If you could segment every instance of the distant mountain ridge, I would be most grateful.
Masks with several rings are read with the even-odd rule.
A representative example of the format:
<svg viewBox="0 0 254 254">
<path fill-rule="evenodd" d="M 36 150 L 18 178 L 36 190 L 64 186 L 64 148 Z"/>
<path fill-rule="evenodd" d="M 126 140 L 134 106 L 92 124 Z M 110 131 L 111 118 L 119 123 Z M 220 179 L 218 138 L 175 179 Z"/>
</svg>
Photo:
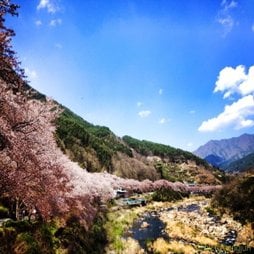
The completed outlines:
<svg viewBox="0 0 254 254">
<path fill-rule="evenodd" d="M 212 140 L 205 144 L 206 145 L 201 146 L 195 151 L 193 153 L 198 156 L 204 159 L 212 165 L 220 167 L 224 169 L 231 163 L 238 160 L 243 158 L 248 155 L 254 152 L 254 134 L 244 134 L 240 136 L 228 139 L 216 140 Z"/>
<path fill-rule="evenodd" d="M 231 163 L 223 167 L 223 169 L 227 172 L 243 172 L 250 171 L 250 170 L 254 171 L 254 153 L 252 153 L 238 160 L 234 161 Z"/>
</svg>

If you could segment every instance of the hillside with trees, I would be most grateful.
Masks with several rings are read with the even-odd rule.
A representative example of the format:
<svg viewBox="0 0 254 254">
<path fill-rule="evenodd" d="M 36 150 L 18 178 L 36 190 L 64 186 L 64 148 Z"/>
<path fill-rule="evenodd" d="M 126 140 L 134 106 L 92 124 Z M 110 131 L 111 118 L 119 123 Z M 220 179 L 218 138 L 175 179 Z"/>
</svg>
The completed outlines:
<svg viewBox="0 0 254 254">
<path fill-rule="evenodd" d="M 63 108 L 63 111 L 57 120 L 57 126 L 56 135 L 58 143 L 62 150 L 68 154 L 72 160 L 79 162 L 80 166 L 87 169 L 90 172 L 99 172 L 104 170 L 112 171 L 112 156 L 117 152 L 121 152 L 125 154 L 130 157 L 132 157 L 132 151 L 118 138 L 111 132 L 109 128 L 102 126 L 96 126 L 84 120 L 66 108 Z M 95 156 L 92 156 L 93 152 Z"/>
<path fill-rule="evenodd" d="M 221 190 L 219 190 L 213 198 L 213 206 L 220 210 L 223 213 L 228 211 L 233 214 L 236 219 L 244 223 L 252 223 L 253 225 L 254 220 L 253 216 L 254 212 L 254 178 L 253 173 L 249 172 L 238 176 L 234 177 L 229 183 L 225 184 Z"/>
<path fill-rule="evenodd" d="M 141 141 L 137 139 L 133 138 L 129 136 L 123 136 L 123 141 L 136 151 L 145 156 L 158 156 L 162 158 L 166 158 L 171 161 L 174 162 L 181 162 L 185 161 L 186 162 L 189 160 L 195 161 L 196 164 L 208 167 L 208 164 L 203 160 L 191 153 L 183 150 L 174 148 L 170 146 L 156 143 L 149 141 L 143 140 Z"/>
<path fill-rule="evenodd" d="M 226 172 L 236 173 L 243 172 L 254 169 L 254 153 L 252 153 L 238 160 L 232 162 L 232 163 L 224 165 L 223 168 Z"/>
<path fill-rule="evenodd" d="M 149 179 L 151 180 L 164 179 L 172 181 L 181 181 L 213 184 L 218 183 L 223 179 L 223 173 L 211 167 L 203 160 L 191 153 L 165 145 L 147 141 L 141 141 L 128 136 L 122 138 L 118 137 L 107 127 L 94 125 L 86 121 L 63 106 L 63 111 L 58 118 L 56 122 L 57 127 L 56 132 L 56 139 L 59 146 L 64 153 L 72 160 L 78 162 L 80 166 L 90 172 L 101 172 L 106 171 L 117 175 L 121 177 L 142 180 Z"/>
</svg>

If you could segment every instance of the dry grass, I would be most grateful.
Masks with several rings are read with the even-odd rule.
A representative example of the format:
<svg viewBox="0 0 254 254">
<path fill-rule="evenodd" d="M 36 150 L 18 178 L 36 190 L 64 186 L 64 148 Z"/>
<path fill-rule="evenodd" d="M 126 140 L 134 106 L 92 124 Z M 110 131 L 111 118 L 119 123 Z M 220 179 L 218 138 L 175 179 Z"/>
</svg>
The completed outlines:
<svg viewBox="0 0 254 254">
<path fill-rule="evenodd" d="M 186 239 L 187 238 L 192 238 L 196 236 L 196 233 L 194 229 L 193 229 L 189 226 L 185 224 L 180 221 L 169 221 L 171 220 L 167 221 L 167 225 L 166 230 L 168 234 L 169 234 L 171 238 L 182 238 Z"/>
<path fill-rule="evenodd" d="M 149 162 L 145 159 L 146 157 L 141 156 L 141 158 L 136 158 L 136 155 L 133 159 L 125 154 L 118 152 L 117 155 L 113 156 L 112 161 L 113 166 L 115 174 L 121 177 L 126 178 L 142 180 L 149 179 L 153 181 L 160 179 L 160 176 L 154 166 L 153 163 Z"/>
<path fill-rule="evenodd" d="M 216 246 L 217 244 L 218 243 L 214 240 L 210 238 L 203 235 L 202 234 L 198 229 L 193 228 L 189 225 L 182 223 L 184 222 L 178 221 L 170 221 L 170 220 L 165 223 L 167 223 L 167 227 L 166 230 L 168 234 L 171 238 L 179 239 L 184 239 L 188 241 L 195 242 L 202 245 Z"/>
<path fill-rule="evenodd" d="M 176 208 L 182 205 L 192 204 L 198 202 L 206 205 L 200 213 L 195 213 L 180 211 L 176 209 L 172 210 L 177 212 L 170 213 L 166 211 L 161 213 L 161 220 L 166 223 L 165 231 L 172 240 L 168 242 L 161 238 L 149 243 L 147 246 L 150 251 L 155 254 L 172 253 L 193 253 L 212 254 L 214 249 L 221 248 L 231 253 L 229 249 L 218 244 L 217 236 L 220 231 L 215 229 L 212 226 L 212 231 L 205 227 L 200 225 L 204 221 L 200 220 L 207 214 L 205 207 L 210 204 L 209 199 L 195 196 L 178 202 L 152 202 L 144 207 L 138 207 L 131 209 L 122 209 L 110 213 L 110 230 L 114 224 L 116 231 L 112 232 L 114 237 L 110 242 L 111 242 L 109 250 L 113 250 L 117 253 L 126 254 L 143 254 L 144 252 L 139 245 L 138 242 L 130 238 L 126 240 L 121 237 L 121 230 L 117 233 L 118 225 L 122 229 L 130 226 L 135 218 L 147 211 L 153 211 L 171 207 Z M 242 228 L 239 223 L 235 222 L 228 216 L 222 218 L 222 221 L 227 221 L 227 223 L 235 228 L 239 233 L 236 245 L 244 244 L 250 247 L 254 247 L 254 238 L 253 229 L 250 224 L 249 224 Z M 117 244 L 120 244 L 120 248 L 116 248 Z M 204 223 L 207 223 L 205 218 Z M 211 228 L 208 223 L 209 229 Z"/>
<path fill-rule="evenodd" d="M 238 231 L 237 244 L 243 244 L 247 246 L 252 247 L 254 248 L 254 223 L 252 226 L 251 223 L 249 223 L 245 225 L 239 233 Z"/>
<path fill-rule="evenodd" d="M 200 216 L 198 214 L 194 213 L 189 213 L 178 211 L 177 213 L 173 214 L 172 213 L 170 217 L 168 213 L 166 213 L 162 214 L 161 217 L 162 221 L 166 223 L 166 231 L 169 236 L 173 239 L 183 239 L 190 242 L 194 242 L 200 245 L 207 246 L 217 246 L 217 242 L 211 234 L 211 236 L 203 233 L 201 228 L 200 228 L 198 222 L 194 223 L 194 221 L 198 221 L 196 217 L 196 216 Z M 179 202 L 179 204 L 189 203 L 190 204 L 194 202 L 200 202 L 204 201 L 209 203 L 209 200 L 203 197 L 192 197 Z"/>
<path fill-rule="evenodd" d="M 189 245 L 175 241 L 169 242 L 169 243 L 164 240 L 165 239 L 159 238 L 153 243 L 151 247 L 153 252 L 155 253 L 162 254 L 174 253 L 189 254 L 195 254 L 196 252 L 194 248 L 190 245 Z"/>
<path fill-rule="evenodd" d="M 218 244 L 216 240 L 215 242 L 215 240 L 205 236 L 199 234 L 199 235 L 194 238 L 194 242 L 195 241 L 202 245 L 207 246 L 217 246 Z"/>
<path fill-rule="evenodd" d="M 143 249 L 142 249 L 137 241 L 131 238 L 127 238 L 126 240 L 122 240 L 124 246 L 124 250 L 120 253 L 123 254 L 135 254 L 133 253 L 138 254 L 143 254 L 145 253 Z"/>
<path fill-rule="evenodd" d="M 153 252 L 163 254 L 167 254 L 169 250 L 168 242 L 167 242 L 162 238 L 158 238 L 157 240 L 153 242 L 153 243 L 150 247 L 150 248 Z"/>
<path fill-rule="evenodd" d="M 56 250 L 56 254 L 68 254 L 68 251 L 69 250 L 60 248 Z"/>
</svg>

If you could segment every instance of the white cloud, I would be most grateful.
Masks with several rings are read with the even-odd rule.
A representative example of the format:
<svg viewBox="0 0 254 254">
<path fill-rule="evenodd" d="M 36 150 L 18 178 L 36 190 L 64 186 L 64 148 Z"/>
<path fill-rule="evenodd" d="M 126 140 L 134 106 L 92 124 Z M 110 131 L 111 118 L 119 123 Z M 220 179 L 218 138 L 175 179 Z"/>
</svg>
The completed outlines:
<svg viewBox="0 0 254 254">
<path fill-rule="evenodd" d="M 225 9 L 223 10 L 227 10 L 235 8 L 239 5 L 238 4 L 236 1 L 232 0 L 233 1 L 228 0 L 224 0 L 221 2 L 221 6 Z"/>
<path fill-rule="evenodd" d="M 159 120 L 159 124 L 163 124 L 167 123 L 171 121 L 171 119 L 167 118 L 162 118 Z"/>
<path fill-rule="evenodd" d="M 37 10 L 44 9 L 45 9 L 50 13 L 54 13 L 58 11 L 59 9 L 59 8 L 56 4 L 51 1 L 53 0 L 40 0 L 39 4 L 37 6 Z"/>
<path fill-rule="evenodd" d="M 36 20 L 35 23 L 36 26 L 41 26 L 42 25 L 42 21 L 40 20 Z"/>
<path fill-rule="evenodd" d="M 252 32 L 254 32 L 254 23 L 251 28 Z"/>
<path fill-rule="evenodd" d="M 187 142 L 187 147 L 192 147 L 193 145 L 192 141 L 191 143 L 190 141 L 188 144 Z"/>
<path fill-rule="evenodd" d="M 137 114 L 142 118 L 145 118 L 149 116 L 151 113 L 151 111 L 147 110 L 143 110 L 145 111 L 141 111 Z"/>
<path fill-rule="evenodd" d="M 190 109 L 189 114 L 193 114 L 192 115 L 196 113 L 196 111 L 195 110 L 191 110 Z"/>
<path fill-rule="evenodd" d="M 159 95 L 161 95 L 163 94 L 163 89 L 159 89 L 159 93 L 158 91 Z"/>
<path fill-rule="evenodd" d="M 249 67 L 248 73 L 247 73 L 244 66 L 240 65 L 235 68 L 230 67 L 226 67 L 220 71 L 216 84 L 214 91 L 215 92 L 223 92 L 224 94 L 223 98 L 228 98 L 232 95 L 236 93 L 241 95 L 244 96 L 250 94 L 254 92 L 254 66 Z"/>
<path fill-rule="evenodd" d="M 224 111 L 217 116 L 207 120 L 208 121 L 203 121 L 198 130 L 202 132 L 210 132 L 219 130 L 230 126 L 236 129 L 248 128 L 254 126 L 254 65 L 247 69 L 242 65 L 240 65 L 235 68 L 230 67 L 226 67 L 220 71 L 219 75 L 216 82 L 214 92 L 223 92 L 223 98 L 229 98 L 234 101 L 232 104 L 225 106 Z M 237 94 L 239 99 L 232 97 L 230 97 L 235 94 Z"/>
<path fill-rule="evenodd" d="M 165 124 L 166 123 L 166 119 L 165 118 L 161 118 L 159 121 L 160 124 Z"/>
<path fill-rule="evenodd" d="M 226 105 L 223 112 L 216 117 L 210 119 L 202 123 L 198 130 L 201 132 L 209 132 L 216 131 L 229 126 L 234 126 L 235 129 L 239 129 L 254 126 L 254 96 L 252 95 L 248 95 L 244 97 L 235 102 L 230 105 Z"/>
<path fill-rule="evenodd" d="M 170 119 L 166 118 L 162 118 L 159 120 L 159 124 L 164 124 L 170 122 Z"/>
<path fill-rule="evenodd" d="M 55 26 L 63 24 L 62 23 L 62 21 L 59 17 L 58 19 L 54 19 L 50 21 L 49 25 L 51 26 Z"/>
<path fill-rule="evenodd" d="M 32 70 L 26 67 L 25 70 L 25 75 L 29 78 L 27 79 L 31 81 L 37 79 L 38 77 L 37 72 L 34 70 Z"/>
<path fill-rule="evenodd" d="M 225 16 L 223 15 L 217 20 L 224 28 L 224 36 L 226 35 L 233 29 L 234 25 L 234 19 L 229 15 Z"/>
<path fill-rule="evenodd" d="M 232 18 L 231 10 L 237 7 L 238 5 L 238 3 L 236 1 L 232 0 L 223 0 L 221 3 L 221 8 L 218 12 L 217 17 L 217 22 L 222 25 L 222 26 L 224 30 L 223 36 L 226 36 L 233 28 L 235 24 L 235 21 L 233 17 Z"/>
<path fill-rule="evenodd" d="M 137 102 L 137 107 L 141 107 L 143 104 L 142 102 Z"/>
</svg>

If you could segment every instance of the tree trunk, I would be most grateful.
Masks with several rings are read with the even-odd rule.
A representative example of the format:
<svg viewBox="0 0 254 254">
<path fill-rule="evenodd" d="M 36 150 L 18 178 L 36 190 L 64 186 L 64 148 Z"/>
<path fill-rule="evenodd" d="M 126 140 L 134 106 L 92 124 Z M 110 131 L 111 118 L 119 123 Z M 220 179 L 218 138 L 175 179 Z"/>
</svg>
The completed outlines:
<svg viewBox="0 0 254 254">
<path fill-rule="evenodd" d="M 20 220 L 20 201 L 18 197 L 16 197 L 15 202 L 15 216 L 17 221 Z"/>
</svg>

